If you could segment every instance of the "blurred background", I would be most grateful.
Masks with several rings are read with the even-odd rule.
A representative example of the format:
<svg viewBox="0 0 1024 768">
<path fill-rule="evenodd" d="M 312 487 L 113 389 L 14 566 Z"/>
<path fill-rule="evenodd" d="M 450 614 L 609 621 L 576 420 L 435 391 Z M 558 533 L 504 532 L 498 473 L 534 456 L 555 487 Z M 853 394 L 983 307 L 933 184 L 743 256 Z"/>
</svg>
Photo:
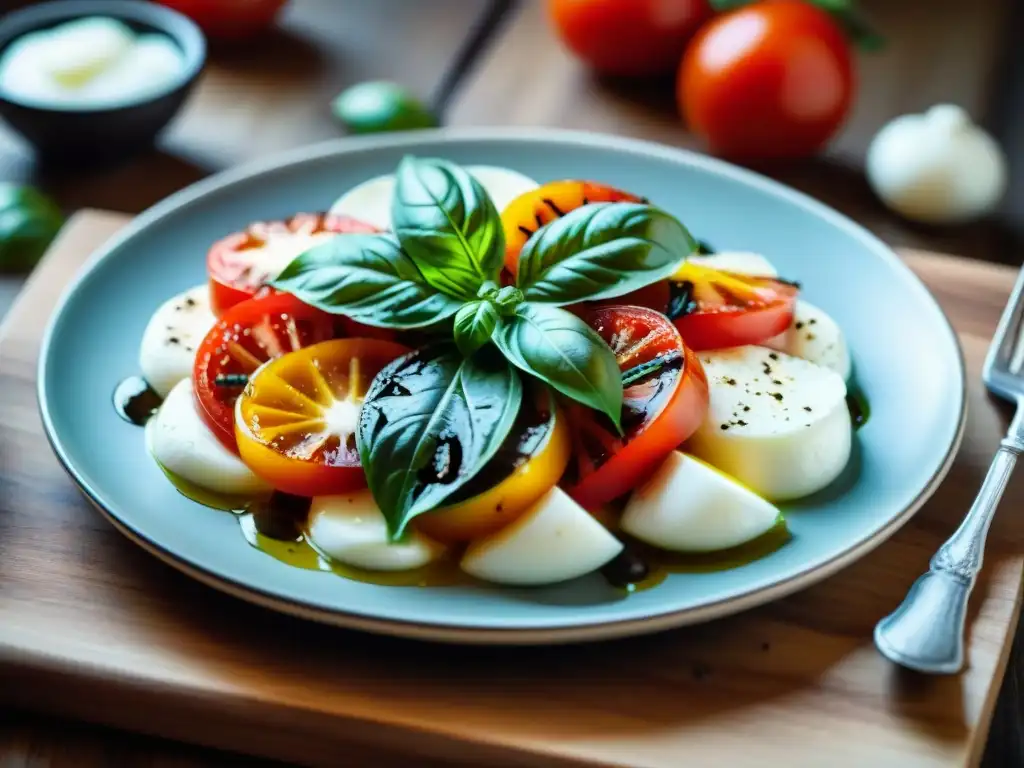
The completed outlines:
<svg viewBox="0 0 1024 768">
<path fill-rule="evenodd" d="M 147 82 L 142 70 L 122 72 L 123 109 L 59 102 L 110 65 L 109 51 L 124 42 L 109 30 L 87 29 L 32 51 L 17 48 L 40 24 L 18 14 L 44 12 L 50 2 L 0 0 L 0 316 L 68 217 L 87 208 L 137 214 L 164 197 L 218 171 L 284 150 L 351 134 L 445 126 L 555 126 L 644 138 L 721 156 L 794 186 L 848 215 L 891 244 L 1017 266 L 1024 260 L 1024 5 L 1014 0 L 507 0 L 140 0 L 134 5 L 172 9 L 197 23 L 200 32 L 177 64 L 151 50 L 148 71 L 183 83 L 139 97 Z M 985 765 L 1009 765 L 1000 745 L 1021 745 L 1018 676 L 1010 676 L 991 740 L 998 745 Z M 105 765 L 149 765 L 150 743 L 114 734 L 119 750 Z M 193 40 L 181 25 L 145 10 L 142 30 L 166 31 L 176 43 Z M 104 0 L 61 0 L 86 16 L 102 13 Z M 75 726 L 54 725 L 83 743 L 95 739 Z"/>
<path fill-rule="evenodd" d="M 21 199 L 9 185 L 29 185 L 53 203 L 65 217 L 84 207 L 137 213 L 170 193 L 221 169 L 275 152 L 346 134 L 434 124 L 560 126 L 635 136 L 723 155 L 808 192 L 861 222 L 890 243 L 1018 264 L 1024 235 L 1024 54 L 1018 42 L 1024 14 L 1013 0 L 859 0 L 807 0 L 807 12 L 738 0 L 239 0 L 163 0 L 199 23 L 209 45 L 200 76 L 152 147 L 112 153 L 103 163 L 85 163 L 95 153 L 41 153 L 11 123 L 10 109 L 0 109 L 0 180 L 8 184 L 7 201 Z M 762 86 L 765 73 L 782 60 L 790 78 L 776 93 Z M 0 0 L 5 20 L 16 10 L 48 3 Z M 920 116 L 936 105 L 956 105 L 962 112 L 937 114 L 931 125 Z M 873 174 L 867 160 L 874 142 L 880 159 Z M 909 115 L 902 123 L 880 136 L 890 121 Z M 21 254 L 15 266 L 22 270 L 33 261 Z M 831 19 L 832 29 L 823 31 L 818 16 Z M 90 0 L 71 0 L 86 10 Z"/>
</svg>

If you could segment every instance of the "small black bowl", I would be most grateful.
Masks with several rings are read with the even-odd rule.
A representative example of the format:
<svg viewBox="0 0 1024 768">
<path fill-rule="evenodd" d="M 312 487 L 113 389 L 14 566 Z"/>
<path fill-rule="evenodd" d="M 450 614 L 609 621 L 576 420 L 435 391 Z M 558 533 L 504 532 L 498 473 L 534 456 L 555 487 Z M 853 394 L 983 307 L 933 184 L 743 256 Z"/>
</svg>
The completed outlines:
<svg viewBox="0 0 1024 768">
<path fill-rule="evenodd" d="M 203 68 L 206 57 L 206 40 L 199 28 L 187 17 L 167 7 L 137 0 L 54 0 L 7 14 L 0 21 L 0 54 L 17 39 L 28 33 L 53 27 L 66 22 L 90 16 L 113 17 L 140 33 L 161 33 L 169 37 L 184 53 L 185 65 L 176 81 L 166 90 L 112 106 L 82 107 L 21 102 L 0 89 L 0 116 L 34 147 L 40 160 L 68 165 L 91 165 L 125 159 L 151 147 L 158 135 L 181 108 Z"/>
</svg>

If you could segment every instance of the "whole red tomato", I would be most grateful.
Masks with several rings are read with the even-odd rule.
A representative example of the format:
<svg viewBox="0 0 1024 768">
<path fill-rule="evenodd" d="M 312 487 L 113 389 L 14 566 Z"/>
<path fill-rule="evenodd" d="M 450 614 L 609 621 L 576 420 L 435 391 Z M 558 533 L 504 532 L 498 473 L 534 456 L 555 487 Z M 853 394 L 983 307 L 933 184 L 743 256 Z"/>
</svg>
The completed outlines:
<svg viewBox="0 0 1024 768">
<path fill-rule="evenodd" d="M 597 71 L 608 74 L 633 76 L 671 71 L 677 64 L 687 43 L 702 23 L 713 15 L 707 0 L 548 0 L 548 12 L 557 33 L 565 45 L 577 56 Z"/>
<path fill-rule="evenodd" d="M 740 159 L 766 159 L 805 156 L 818 151 L 840 127 L 849 111 L 856 86 L 851 49 L 846 36 L 828 13 L 801 0 L 766 0 L 717 17 L 702 28 L 685 52 L 678 74 L 677 95 L 680 109 L 690 128 L 704 138 L 714 153 Z"/>
<path fill-rule="evenodd" d="M 273 23 L 278 13 L 288 0 L 156 0 L 161 4 L 172 8 L 189 17 L 211 38 L 224 39 L 239 39 L 249 37 L 262 31 Z"/>
</svg>

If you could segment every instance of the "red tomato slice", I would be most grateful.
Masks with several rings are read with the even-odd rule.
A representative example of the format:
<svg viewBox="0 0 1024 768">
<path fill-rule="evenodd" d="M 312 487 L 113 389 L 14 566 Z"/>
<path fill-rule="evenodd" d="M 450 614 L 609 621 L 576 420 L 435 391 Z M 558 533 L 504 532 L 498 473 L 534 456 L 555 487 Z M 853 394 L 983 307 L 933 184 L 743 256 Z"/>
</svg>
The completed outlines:
<svg viewBox="0 0 1024 768">
<path fill-rule="evenodd" d="M 568 493 L 587 510 L 596 511 L 604 504 L 629 492 L 653 473 L 667 455 L 695 432 L 705 417 L 708 405 L 708 386 L 704 370 L 697 356 L 684 343 L 678 331 L 664 315 L 643 307 L 619 305 L 593 309 L 587 321 L 614 350 L 624 378 L 622 421 L 624 435 L 620 436 L 605 415 L 576 403 L 567 407 L 574 443 L 574 455 L 561 482 Z"/>
<path fill-rule="evenodd" d="M 207 256 L 212 311 L 219 317 L 232 306 L 251 297 L 268 281 L 276 277 L 291 260 L 309 248 L 337 234 L 379 232 L 376 227 L 351 217 L 317 213 L 300 213 L 286 220 L 253 222 L 243 231 L 234 233 L 214 243 Z"/>
<path fill-rule="evenodd" d="M 220 318 L 198 347 L 193 372 L 193 389 L 200 416 L 225 446 L 236 452 L 234 405 L 250 375 L 265 362 L 295 350 L 332 338 L 335 334 L 335 317 L 302 302 L 290 294 L 272 293 L 244 301 L 234 306 Z"/>
<path fill-rule="evenodd" d="M 347 492 L 366 487 L 365 476 L 360 464 L 356 435 L 362 401 L 374 377 L 386 364 L 410 351 L 406 346 L 362 337 L 330 340 L 288 353 L 269 363 L 253 375 L 235 405 L 235 429 L 240 456 L 249 468 L 279 491 L 306 497 Z"/>
<path fill-rule="evenodd" d="M 672 293 L 668 312 L 687 345 L 697 351 L 761 343 L 785 331 L 792 322 L 794 305 L 800 289 L 797 285 L 776 279 L 747 276 L 725 272 L 686 262 L 672 278 Z"/>
<path fill-rule="evenodd" d="M 517 272 L 519 253 L 529 238 L 541 227 L 577 208 L 589 203 L 606 202 L 632 202 L 647 203 L 646 199 L 604 184 L 582 180 L 563 180 L 548 183 L 521 195 L 508 204 L 501 214 L 506 246 L 505 268 L 514 276 Z"/>
</svg>

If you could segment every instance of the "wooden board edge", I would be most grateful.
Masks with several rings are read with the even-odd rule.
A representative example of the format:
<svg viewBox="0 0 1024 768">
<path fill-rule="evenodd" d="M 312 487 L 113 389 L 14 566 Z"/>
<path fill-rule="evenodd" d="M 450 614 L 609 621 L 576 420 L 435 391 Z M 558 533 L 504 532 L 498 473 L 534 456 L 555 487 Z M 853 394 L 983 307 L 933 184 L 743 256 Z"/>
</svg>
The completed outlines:
<svg viewBox="0 0 1024 768">
<path fill-rule="evenodd" d="M 441 761 L 448 765 L 554 768 L 613 768 L 613 764 L 547 752 L 542 748 L 492 740 L 467 738 L 465 733 L 452 733 L 408 723 L 389 723 L 362 717 L 329 715 L 318 711 L 276 707 L 273 702 L 235 698 L 218 693 L 206 695 L 166 685 L 155 688 L 151 682 L 121 675 L 113 677 L 90 674 L 90 668 L 57 658 L 44 667 L 39 657 L 20 659 L 0 651 L 0 704 L 34 712 L 235 753 L 328 768 L 336 767 L 339 754 L 351 755 L 354 748 L 366 753 L 367 765 L 382 766 L 406 766 L 409 756 Z M 187 716 L 201 706 L 205 712 L 198 728 L 196 718 Z"/>
<path fill-rule="evenodd" d="M 28 276 L 0 324 L 0 347 L 12 328 L 20 325 L 20 321 L 29 306 L 36 300 L 34 296 L 39 286 L 51 281 L 50 290 L 57 290 L 62 295 L 77 277 L 89 257 L 133 218 L 126 214 L 98 209 L 82 209 L 68 218 L 40 261 Z M 102 236 L 98 242 L 94 242 L 84 254 L 75 247 L 77 238 L 94 229 L 102 229 Z M 36 329 L 40 341 L 45 327 L 45 322 L 43 327 Z M 47 312 L 46 323 L 52 314 L 52 308 Z"/>
<path fill-rule="evenodd" d="M 978 725 L 969 736 L 966 758 L 968 768 L 976 768 L 981 765 L 987 747 L 996 709 L 1003 686 L 1006 680 L 1006 674 L 1020 622 L 1024 597 L 1024 566 L 1015 593 L 1010 622 L 1000 643 L 1000 648 L 993 671 L 993 683 L 978 714 Z"/>
</svg>

